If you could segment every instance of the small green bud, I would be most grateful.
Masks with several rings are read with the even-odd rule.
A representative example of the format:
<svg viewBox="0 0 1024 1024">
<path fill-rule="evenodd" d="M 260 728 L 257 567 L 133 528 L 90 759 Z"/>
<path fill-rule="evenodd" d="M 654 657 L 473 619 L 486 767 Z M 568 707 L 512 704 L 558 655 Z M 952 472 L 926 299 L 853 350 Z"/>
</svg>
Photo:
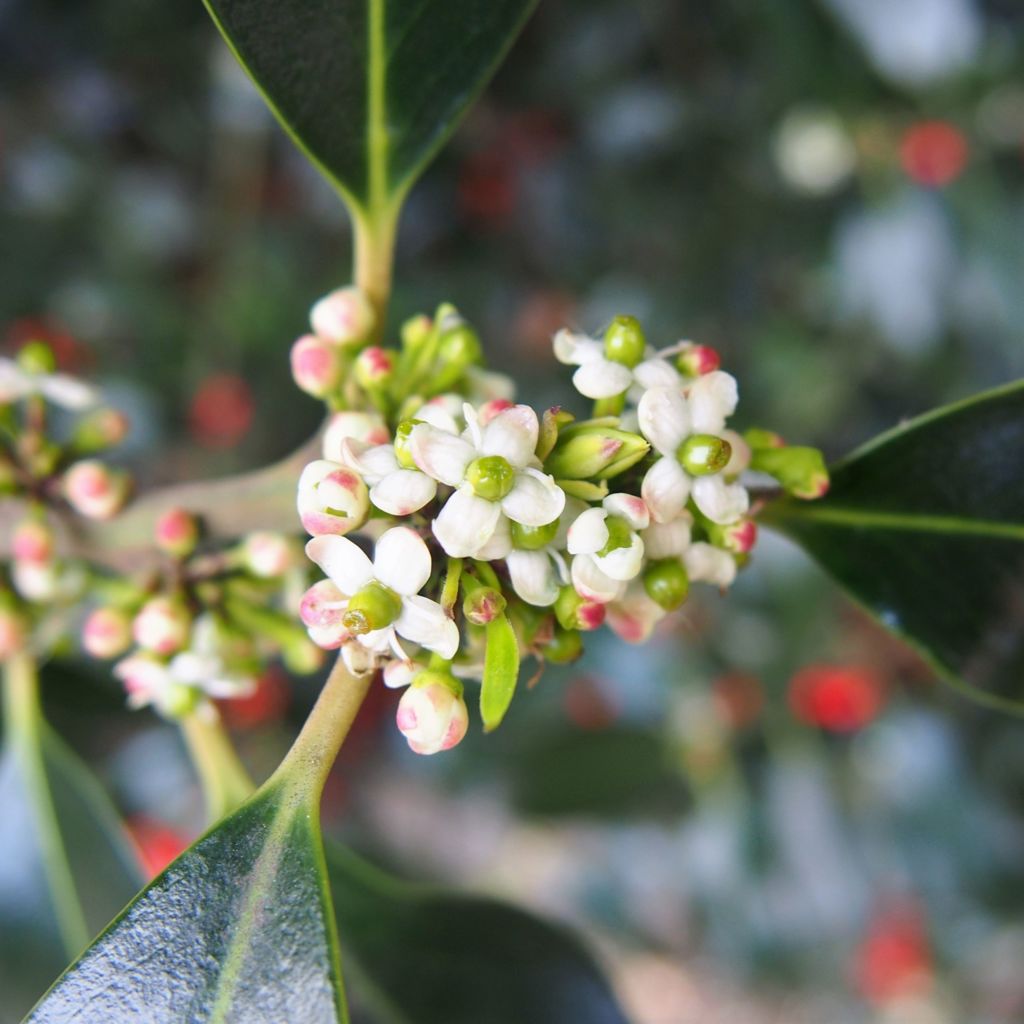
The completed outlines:
<svg viewBox="0 0 1024 1024">
<path fill-rule="evenodd" d="M 550 640 L 539 647 L 545 660 L 554 664 L 567 664 L 579 658 L 582 653 L 583 644 L 581 634 L 576 630 L 565 629 L 557 625 Z"/>
<path fill-rule="evenodd" d="M 394 353 L 379 346 L 369 346 L 361 351 L 356 359 L 354 366 L 354 374 L 358 384 L 367 391 L 372 391 L 382 388 L 390 380 L 394 370 Z"/>
<path fill-rule="evenodd" d="M 466 323 L 459 324 L 441 334 L 439 345 L 439 356 L 444 364 L 456 365 L 460 368 L 460 372 L 472 364 L 480 361 L 482 354 L 482 347 L 477 333 Z"/>
<path fill-rule="evenodd" d="M 404 419 L 396 426 L 394 445 L 397 460 L 402 468 L 409 469 L 417 469 L 416 465 L 409 448 L 409 437 L 417 422 L 413 419 Z"/>
<path fill-rule="evenodd" d="M 604 338 L 605 355 L 610 360 L 631 367 L 636 366 L 643 359 L 646 346 L 644 332 L 639 322 L 634 316 L 616 316 L 608 326 Z"/>
<path fill-rule="evenodd" d="M 561 429 L 573 422 L 575 416 L 558 406 L 554 406 L 544 411 L 541 419 L 536 454 L 541 461 L 545 460 L 555 447 Z"/>
<path fill-rule="evenodd" d="M 579 595 L 572 586 L 565 586 L 560 591 L 554 606 L 555 615 L 561 627 L 567 630 L 591 631 L 600 627 L 604 622 L 606 611 L 605 605 Z"/>
<path fill-rule="evenodd" d="M 557 535 L 560 521 L 556 519 L 551 523 L 537 527 L 526 526 L 514 521 L 511 522 L 511 534 L 514 548 L 524 550 L 539 550 L 551 544 Z"/>
<path fill-rule="evenodd" d="M 93 411 L 78 421 L 73 433 L 71 443 L 77 453 L 84 454 L 92 454 L 120 444 L 128 433 L 129 425 L 128 418 L 118 410 L 107 408 L 101 408 Z"/>
<path fill-rule="evenodd" d="M 342 621 L 345 627 L 353 634 L 360 635 L 386 627 L 395 621 L 401 612 L 401 600 L 397 594 L 386 586 L 374 580 L 362 588 L 350 599 Z"/>
<path fill-rule="evenodd" d="M 466 473 L 466 478 L 476 495 L 490 501 L 499 501 L 511 491 L 515 481 L 515 473 L 510 463 L 501 455 L 479 457 L 469 464 Z"/>
<path fill-rule="evenodd" d="M 650 563 L 643 576 L 644 588 L 649 597 L 666 611 L 674 610 L 683 604 L 688 596 L 689 581 L 685 566 L 677 559 L 669 558 Z"/>
<path fill-rule="evenodd" d="M 475 625 L 483 626 L 492 621 L 503 612 L 507 603 L 501 591 L 482 585 L 466 596 L 463 603 L 463 611 L 468 621 Z"/>
<path fill-rule="evenodd" d="M 761 428 L 751 428 L 744 432 L 743 438 L 752 449 L 773 448 L 780 448 L 784 447 L 784 440 L 780 435 L 772 431 Z"/>
<path fill-rule="evenodd" d="M 430 334 L 433 328 L 433 323 L 430 317 L 424 314 L 420 314 L 405 321 L 401 328 L 401 340 L 404 347 L 409 348 L 415 348 L 422 344 Z"/>
<path fill-rule="evenodd" d="M 54 372 L 56 368 L 56 361 L 52 349 L 44 342 L 36 340 L 29 342 L 21 348 L 17 355 L 17 361 L 19 365 L 26 373 L 35 374 L 49 374 Z"/>
<path fill-rule="evenodd" d="M 545 461 L 543 468 L 557 479 L 609 479 L 632 467 L 646 455 L 650 448 L 649 444 L 640 436 L 627 431 L 606 427 L 582 428 L 558 443 Z"/>
<path fill-rule="evenodd" d="M 755 448 L 752 453 L 751 468 L 772 475 L 787 492 L 798 498 L 812 500 L 823 496 L 829 489 L 829 475 L 822 453 L 815 448 L 794 446 L 779 448 Z"/>
<path fill-rule="evenodd" d="M 677 453 L 678 461 L 689 474 L 695 476 L 711 475 L 722 470 L 728 463 L 731 453 L 731 446 L 728 441 L 714 435 L 706 434 L 696 434 L 689 437 L 680 447 Z"/>
</svg>

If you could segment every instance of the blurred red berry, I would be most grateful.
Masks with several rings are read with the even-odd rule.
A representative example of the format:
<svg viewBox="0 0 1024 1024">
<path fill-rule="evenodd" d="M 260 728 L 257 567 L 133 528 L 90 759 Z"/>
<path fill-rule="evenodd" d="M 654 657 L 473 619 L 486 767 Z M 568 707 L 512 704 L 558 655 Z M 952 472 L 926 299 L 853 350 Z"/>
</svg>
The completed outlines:
<svg viewBox="0 0 1024 1024">
<path fill-rule="evenodd" d="M 851 732 L 860 729 L 876 718 L 883 704 L 883 689 L 881 681 L 875 672 L 865 666 L 814 664 L 801 669 L 792 679 L 789 688 L 789 704 L 795 715 L 804 722 L 835 732 Z"/>
<path fill-rule="evenodd" d="M 225 722 L 230 729 L 246 730 L 281 719 L 289 707 L 291 696 L 291 683 L 283 670 L 276 666 L 271 666 L 258 677 L 255 689 L 246 696 L 218 701 L 218 707 Z"/>
<path fill-rule="evenodd" d="M 469 157 L 464 163 L 460 171 L 458 183 L 458 199 L 463 213 L 470 218 L 499 226 L 505 223 L 514 211 L 518 192 L 515 169 L 500 150 L 488 150 Z"/>
<path fill-rule="evenodd" d="M 189 426 L 193 437 L 200 444 L 208 448 L 225 449 L 235 446 L 249 430 L 254 417 L 255 405 L 249 384 L 238 375 L 218 374 L 207 378 L 202 382 L 192 398 L 189 411 Z"/>
<path fill-rule="evenodd" d="M 869 922 L 865 935 L 856 952 L 854 971 L 857 990 L 867 1000 L 878 1007 L 919 992 L 929 984 L 932 976 L 932 963 L 924 922 L 919 911 L 911 904 L 902 903 L 882 908 Z"/>
<path fill-rule="evenodd" d="M 968 144 L 960 130 L 947 122 L 935 120 L 919 122 L 906 131 L 901 142 L 900 153 L 901 163 L 906 174 L 916 182 L 930 188 L 940 188 L 956 180 L 961 174 L 966 164 L 968 155 Z"/>
<path fill-rule="evenodd" d="M 126 822 L 128 830 L 138 849 L 143 869 L 150 879 L 159 874 L 189 846 L 186 838 L 166 824 L 143 815 L 134 815 Z"/>
</svg>

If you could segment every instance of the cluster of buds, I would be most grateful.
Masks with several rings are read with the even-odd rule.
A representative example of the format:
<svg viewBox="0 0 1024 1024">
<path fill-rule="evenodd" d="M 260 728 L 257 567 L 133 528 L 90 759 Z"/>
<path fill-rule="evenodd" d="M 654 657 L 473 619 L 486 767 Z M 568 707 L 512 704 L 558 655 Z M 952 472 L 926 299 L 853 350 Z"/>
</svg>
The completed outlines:
<svg viewBox="0 0 1024 1024">
<path fill-rule="evenodd" d="M 162 514 L 155 525 L 155 545 L 166 555 L 162 568 L 140 581 L 102 580 L 96 585 L 107 601 L 90 612 L 83 625 L 81 638 L 84 651 L 97 659 L 119 658 L 113 673 L 125 684 L 130 707 L 151 706 L 171 719 L 210 707 L 210 700 L 243 697 L 252 693 L 266 659 L 280 655 L 291 670 L 304 674 L 319 669 L 323 655 L 295 622 L 297 604 L 308 581 L 308 570 L 294 539 L 266 532 L 252 533 L 230 550 L 203 551 L 201 523 L 184 508 L 171 508 Z"/>
<path fill-rule="evenodd" d="M 480 369 L 480 340 L 452 306 L 443 305 L 433 319 L 420 315 L 402 326 L 400 349 L 390 350 L 353 339 L 345 355 L 350 369 L 321 392 L 332 410 L 321 458 L 307 466 L 298 483 L 298 513 L 310 539 L 305 552 L 326 574 L 302 600 L 301 616 L 311 638 L 324 649 L 337 649 L 352 673 L 381 672 L 385 685 L 408 686 L 399 706 L 396 724 L 419 754 L 448 749 L 463 737 L 468 722 L 461 680 L 481 679 L 485 726 L 501 720 L 487 691 L 512 693 L 521 655 L 532 655 L 541 662 L 569 662 L 582 651 L 582 634 L 605 624 L 630 643 L 646 641 L 659 621 L 685 604 L 692 582 L 727 589 L 748 558 L 757 536 L 747 479 L 763 473 L 796 497 L 815 498 L 827 489 L 828 477 L 819 451 L 785 446 L 776 435 L 756 429 L 741 435 L 726 426 L 737 405 L 737 386 L 712 349 L 685 341 L 655 352 L 634 317 L 616 316 L 600 340 L 564 330 L 554 336 L 554 356 L 574 369 L 573 382 L 580 394 L 594 401 L 591 417 L 580 420 L 558 407 L 539 414 L 514 400 L 509 381 Z"/>
</svg>

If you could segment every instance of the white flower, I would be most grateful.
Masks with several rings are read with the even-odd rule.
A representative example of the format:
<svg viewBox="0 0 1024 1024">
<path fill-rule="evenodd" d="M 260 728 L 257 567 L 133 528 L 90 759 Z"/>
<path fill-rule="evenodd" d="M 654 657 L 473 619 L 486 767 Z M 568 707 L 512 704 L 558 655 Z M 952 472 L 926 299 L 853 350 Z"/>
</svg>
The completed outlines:
<svg viewBox="0 0 1024 1024">
<path fill-rule="evenodd" d="M 334 536 L 315 537 L 306 546 L 306 554 L 321 567 L 342 596 L 348 600 L 343 623 L 362 645 L 377 654 L 390 649 L 401 659 L 408 657 L 396 640 L 397 635 L 449 659 L 453 657 L 459 646 L 459 630 L 439 604 L 419 594 L 431 574 L 431 559 L 426 544 L 412 528 L 396 527 L 385 532 L 377 542 L 373 561 L 354 543 L 345 538 Z"/>
<path fill-rule="evenodd" d="M 297 493 L 297 508 L 303 528 L 312 535 L 345 534 L 360 527 L 365 522 L 369 509 L 369 500 L 365 483 L 352 468 L 326 460 L 315 460 L 306 466 L 300 476 Z"/>
<path fill-rule="evenodd" d="M 604 603 L 615 600 L 625 591 L 625 583 L 637 576 L 643 565 L 645 546 L 639 532 L 649 527 L 650 518 L 646 503 L 640 498 L 630 494 L 619 493 L 606 496 L 601 507 L 589 508 L 578 517 L 569 528 L 567 540 L 568 552 L 573 555 L 572 578 L 574 585 L 581 596 Z"/>
<path fill-rule="evenodd" d="M 475 409 L 467 404 L 463 409 L 468 428 L 461 438 L 424 423 L 414 427 L 409 437 L 409 451 L 417 466 L 433 479 L 456 488 L 431 526 L 445 553 L 453 557 L 477 557 L 487 547 L 505 518 L 529 527 L 545 526 L 558 518 L 564 507 L 565 495 L 551 477 L 538 470 L 535 453 L 539 429 L 536 413 L 524 404 L 505 409 L 481 428 Z"/>
<path fill-rule="evenodd" d="M 40 396 L 59 406 L 75 411 L 85 410 L 97 404 L 100 397 L 95 389 L 71 376 L 58 373 L 33 373 L 25 370 L 15 361 L 0 357 L 0 406 L 36 395 Z"/>
<path fill-rule="evenodd" d="M 737 397 L 735 380 L 726 373 L 715 371 L 697 378 L 688 389 L 686 398 L 676 389 L 654 388 L 645 392 L 638 406 L 639 430 L 662 456 L 647 473 L 642 484 L 641 493 L 657 523 L 676 519 L 691 495 L 700 512 L 713 522 L 725 525 L 735 521 L 747 511 L 750 502 L 746 490 L 739 484 L 729 483 L 720 471 L 692 477 L 679 462 L 680 449 L 691 435 L 720 436 L 724 430 L 726 418 L 735 408 Z"/>
<path fill-rule="evenodd" d="M 648 640 L 658 622 L 668 613 L 648 595 L 641 581 L 635 580 L 630 584 L 622 597 L 607 605 L 606 623 L 617 635 L 626 642 L 638 644 Z"/>
<path fill-rule="evenodd" d="M 659 354 L 649 349 L 645 359 L 632 368 L 607 358 L 603 342 L 563 329 L 556 333 L 553 344 L 555 357 L 561 363 L 578 367 L 573 376 L 573 383 L 579 393 L 588 398 L 595 399 L 610 398 L 627 392 L 635 385 L 648 389 L 656 387 L 679 387 L 682 383 L 682 375 Z"/>
<path fill-rule="evenodd" d="M 369 500 L 374 506 L 391 515 L 405 516 L 417 511 L 433 499 L 436 493 L 436 481 L 415 467 L 409 468 L 402 464 L 393 444 L 382 444 L 371 447 L 353 439 L 345 439 L 341 445 L 342 462 L 359 474 L 370 487 Z"/>
<path fill-rule="evenodd" d="M 737 574 L 736 562 L 732 555 L 726 551 L 707 543 L 698 542 L 691 545 L 683 554 L 683 562 L 691 581 L 701 581 L 713 584 L 724 590 L 731 585 Z"/>
<path fill-rule="evenodd" d="M 569 568 L 562 553 L 566 548 L 569 526 L 589 507 L 578 499 L 567 497 L 563 512 L 557 524 L 535 530 L 516 529 L 516 538 L 501 557 L 505 558 L 513 590 L 524 601 L 537 607 L 547 607 L 555 602 L 561 588 L 570 582 Z"/>
<path fill-rule="evenodd" d="M 680 557 L 691 544 L 692 517 L 689 512 L 683 510 L 678 517 L 670 522 L 662 523 L 653 523 L 641 533 L 645 546 L 645 554 L 649 561 L 656 561 L 672 557 Z"/>
<path fill-rule="evenodd" d="M 350 438 L 374 446 L 388 443 L 390 438 L 384 419 L 379 413 L 342 411 L 334 413 L 330 418 L 322 441 L 322 455 L 325 460 L 337 463 L 343 463 L 341 443 Z"/>
</svg>

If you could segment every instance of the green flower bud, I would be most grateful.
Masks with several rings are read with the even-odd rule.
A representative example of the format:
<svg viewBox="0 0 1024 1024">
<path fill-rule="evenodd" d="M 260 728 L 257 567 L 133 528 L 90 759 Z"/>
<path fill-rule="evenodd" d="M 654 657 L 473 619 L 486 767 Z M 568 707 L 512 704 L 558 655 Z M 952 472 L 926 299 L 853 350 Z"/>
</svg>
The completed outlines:
<svg viewBox="0 0 1024 1024">
<path fill-rule="evenodd" d="M 536 454 L 541 461 L 545 460 L 555 447 L 561 429 L 574 421 L 574 415 L 555 406 L 544 411 L 541 419 Z"/>
<path fill-rule="evenodd" d="M 552 523 L 537 527 L 525 526 L 514 521 L 511 522 L 511 534 L 514 548 L 524 550 L 539 550 L 549 545 L 555 538 L 558 532 L 559 520 L 555 519 Z"/>
<path fill-rule="evenodd" d="M 540 650 L 545 660 L 554 664 L 567 664 L 579 658 L 582 653 L 583 646 L 582 637 L 578 631 L 563 628 L 559 626 L 554 629 L 553 638 L 540 646 Z"/>
<path fill-rule="evenodd" d="M 401 600 L 397 594 L 388 587 L 375 580 L 369 583 L 352 596 L 342 620 L 345 627 L 353 634 L 360 635 L 387 627 L 396 620 L 401 612 Z"/>
<path fill-rule="evenodd" d="M 433 328 L 433 322 L 426 314 L 420 314 L 405 321 L 400 329 L 402 345 L 407 348 L 415 348 L 422 344 L 430 334 Z"/>
<path fill-rule="evenodd" d="M 779 448 L 784 447 L 784 440 L 778 433 L 761 428 L 751 428 L 744 432 L 743 437 L 751 449 L 772 448 Z"/>
<path fill-rule="evenodd" d="M 649 597 L 666 611 L 674 610 L 683 604 L 688 596 L 689 581 L 685 566 L 677 559 L 669 558 L 651 563 L 643 575 L 644 588 Z"/>
<path fill-rule="evenodd" d="M 605 605 L 579 595 L 572 586 L 565 586 L 560 591 L 554 606 L 555 616 L 562 628 L 568 630 L 591 631 L 600 627 L 604 622 L 606 611 Z"/>
<path fill-rule="evenodd" d="M 468 621 L 475 625 L 485 625 L 493 620 L 504 611 L 507 603 L 501 591 L 482 585 L 466 596 L 463 603 L 463 611 Z"/>
<path fill-rule="evenodd" d="M 689 474 L 695 476 L 710 475 L 720 471 L 728 464 L 731 453 L 731 446 L 726 440 L 711 434 L 696 434 L 689 437 L 680 447 L 677 453 L 678 461 Z"/>
<path fill-rule="evenodd" d="M 36 340 L 29 342 L 21 348 L 17 355 L 17 361 L 19 365 L 26 373 L 35 374 L 49 374 L 54 372 L 56 368 L 56 361 L 52 349 L 44 342 Z"/>
<path fill-rule="evenodd" d="M 101 408 L 93 411 L 85 416 L 77 423 L 72 436 L 71 443 L 76 452 L 82 454 L 92 454 L 120 444 L 128 433 L 129 425 L 128 418 L 118 410 L 107 408 Z"/>
<path fill-rule="evenodd" d="M 477 333 L 466 323 L 461 323 L 441 334 L 439 345 L 439 356 L 444 364 L 455 365 L 460 368 L 460 372 L 470 365 L 480 361 L 482 354 L 482 347 Z"/>
<path fill-rule="evenodd" d="M 469 464 L 466 473 L 466 478 L 476 495 L 490 501 L 499 501 L 511 491 L 515 480 L 515 472 L 509 462 L 501 455 L 479 457 Z"/>
<path fill-rule="evenodd" d="M 627 431 L 606 427 L 583 427 L 559 442 L 544 463 L 544 470 L 558 479 L 609 479 L 629 469 L 643 458 L 651 448 L 641 436 Z"/>
<path fill-rule="evenodd" d="M 610 360 L 631 367 L 636 366 L 643 359 L 646 346 L 644 332 L 638 320 L 631 316 L 617 316 L 610 323 L 605 333 L 604 340 L 605 355 Z"/>
<path fill-rule="evenodd" d="M 384 387 L 391 378 L 394 370 L 394 353 L 379 346 L 370 346 L 360 352 L 354 364 L 354 373 L 357 383 L 367 391 L 373 391 Z"/>
<path fill-rule="evenodd" d="M 794 446 L 779 448 L 755 448 L 752 453 L 751 468 L 772 475 L 787 492 L 798 498 L 810 500 L 822 497 L 829 489 L 829 476 L 822 453 L 815 448 Z"/>
</svg>

